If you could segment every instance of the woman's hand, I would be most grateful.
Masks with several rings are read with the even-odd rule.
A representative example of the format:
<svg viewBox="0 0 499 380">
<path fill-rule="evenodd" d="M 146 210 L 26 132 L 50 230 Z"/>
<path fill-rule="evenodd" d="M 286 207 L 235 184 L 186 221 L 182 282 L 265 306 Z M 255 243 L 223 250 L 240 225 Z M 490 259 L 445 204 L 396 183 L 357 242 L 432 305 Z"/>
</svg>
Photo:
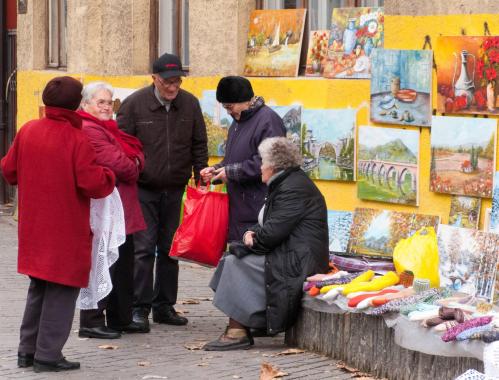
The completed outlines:
<svg viewBox="0 0 499 380">
<path fill-rule="evenodd" d="M 206 167 L 200 171 L 200 176 L 201 176 L 204 183 L 210 182 L 215 172 L 215 168 L 213 167 Z"/>
<path fill-rule="evenodd" d="M 254 242 L 254 240 L 255 232 L 251 231 L 247 231 L 243 236 L 243 242 L 246 246 L 250 248 L 253 246 Z"/>
<path fill-rule="evenodd" d="M 224 182 L 222 183 L 227 183 L 227 179 L 226 172 L 224 167 L 217 169 L 214 172 L 215 176 L 212 178 L 212 182 L 219 181 Z"/>
</svg>

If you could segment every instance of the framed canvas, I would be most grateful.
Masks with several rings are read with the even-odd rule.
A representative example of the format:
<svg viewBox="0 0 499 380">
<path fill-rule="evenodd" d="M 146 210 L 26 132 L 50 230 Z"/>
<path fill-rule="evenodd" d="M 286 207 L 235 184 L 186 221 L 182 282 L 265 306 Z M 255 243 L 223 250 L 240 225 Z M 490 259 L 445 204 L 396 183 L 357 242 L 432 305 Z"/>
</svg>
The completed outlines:
<svg viewBox="0 0 499 380">
<path fill-rule="evenodd" d="M 419 186 L 418 171 L 419 159 L 419 131 L 402 129 L 363 126 L 359 128 L 358 142 L 357 181 L 358 198 L 362 199 L 417 206 L 418 202 Z"/>
<path fill-rule="evenodd" d="M 494 185 L 492 197 L 492 205 L 490 209 L 487 209 L 490 211 L 488 220 L 486 220 L 487 224 L 487 228 L 484 230 L 491 232 L 499 234 L 499 172 L 495 172 L 494 177 Z"/>
<path fill-rule="evenodd" d="M 289 76 L 297 76 L 298 73 L 306 11 L 306 9 L 285 9 L 281 10 L 253 10 L 250 17 L 244 72 L 244 76 L 266 76 L 270 77 Z"/>
<path fill-rule="evenodd" d="M 438 38 L 435 50 L 435 58 L 438 70 L 437 71 L 437 108 L 439 112 L 462 114 L 484 114 L 499 115 L 499 88 L 498 84 L 499 64 L 499 36 L 444 36 Z"/>
<path fill-rule="evenodd" d="M 470 197 L 462 196 L 456 196 L 454 194 L 451 198 L 451 203 L 449 217 L 449 222 L 448 224 L 456 227 L 469 228 L 477 229 L 479 220 L 481 204 L 481 198 Z"/>
<path fill-rule="evenodd" d="M 328 210 L 328 217 L 329 239 L 329 251 L 334 252 L 346 252 L 348 243 L 353 216 L 353 212 L 348 211 L 344 211 Z"/>
<path fill-rule="evenodd" d="M 216 99 L 216 90 L 204 90 L 200 99 L 200 104 L 206 126 L 208 141 L 208 153 L 210 157 L 223 157 L 225 154 L 225 150 L 228 133 L 228 130 L 232 122 L 232 118 Z"/>
<path fill-rule="evenodd" d="M 321 76 L 323 72 L 325 59 L 326 59 L 328 46 L 329 36 L 329 30 L 313 30 L 315 31 L 310 31 L 310 35 L 308 47 L 306 66 L 305 73 L 306 76 Z"/>
<path fill-rule="evenodd" d="M 386 210 L 381 210 L 369 208 L 356 208 L 354 213 L 347 250 L 349 254 L 365 256 L 391 258 L 396 244 L 402 239 L 409 237 L 421 228 L 427 226 L 433 226 L 437 231 L 440 217 L 435 216 Z"/>
<path fill-rule="evenodd" d="M 497 120 L 493 119 L 478 118 L 434 116 L 432 121 L 431 144 L 430 191 L 460 195 L 488 198 L 492 197 L 493 176 L 495 165 Z"/>
<path fill-rule="evenodd" d="M 355 181 L 355 141 L 356 109 L 303 109 L 302 116 L 302 142 L 303 168 L 309 175 L 313 179 L 322 180 Z"/>
<path fill-rule="evenodd" d="M 383 8 L 379 7 L 356 7 L 354 8 L 334 8 L 332 13 L 331 28 L 328 48 L 328 52 L 323 73 L 323 77 L 332 78 L 355 79 L 363 79 L 370 78 L 371 74 L 371 65 L 370 56 L 374 49 L 383 47 L 384 35 L 384 15 Z"/>
<path fill-rule="evenodd" d="M 439 255 L 440 285 L 454 290 L 472 295 L 488 303 L 497 302 L 494 298 L 498 259 L 497 248 L 499 244 L 499 235 L 472 229 L 462 228 L 446 225 L 440 225 L 437 234 Z"/>
<path fill-rule="evenodd" d="M 372 66 L 371 70 L 370 107 L 370 119 L 375 122 L 394 124 L 430 127 L 432 111 L 431 106 L 432 50 L 407 50 L 375 49 L 371 55 Z"/>
<path fill-rule="evenodd" d="M 301 145 L 302 123 L 301 121 L 302 109 L 300 105 L 294 105 L 290 106 L 270 106 L 282 119 L 284 125 L 286 129 L 286 137 L 291 141 L 299 148 L 301 153 Z"/>
</svg>

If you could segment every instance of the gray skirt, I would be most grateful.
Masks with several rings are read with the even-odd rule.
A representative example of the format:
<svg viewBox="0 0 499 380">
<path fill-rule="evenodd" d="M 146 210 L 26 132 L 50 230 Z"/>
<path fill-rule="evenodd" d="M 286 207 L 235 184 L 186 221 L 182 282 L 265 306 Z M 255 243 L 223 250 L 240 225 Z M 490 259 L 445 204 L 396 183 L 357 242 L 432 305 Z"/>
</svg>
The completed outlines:
<svg viewBox="0 0 499 380">
<path fill-rule="evenodd" d="M 240 259 L 233 255 L 226 253 L 219 263 L 209 285 L 215 292 L 213 303 L 216 307 L 229 317 L 247 327 L 258 329 L 266 329 L 266 301 L 264 271 L 265 260 L 265 256 L 261 255 L 249 255 Z"/>
</svg>

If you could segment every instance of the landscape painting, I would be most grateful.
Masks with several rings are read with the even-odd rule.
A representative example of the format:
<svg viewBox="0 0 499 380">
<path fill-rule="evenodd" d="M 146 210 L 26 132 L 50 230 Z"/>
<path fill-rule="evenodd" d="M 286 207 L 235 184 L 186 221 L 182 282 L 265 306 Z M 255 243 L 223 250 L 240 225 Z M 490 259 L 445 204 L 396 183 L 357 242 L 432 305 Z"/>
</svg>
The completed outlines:
<svg viewBox="0 0 499 380">
<path fill-rule="evenodd" d="M 310 33 L 306 65 L 305 74 L 307 76 L 321 76 L 323 72 L 324 67 L 324 63 L 327 56 L 328 43 L 329 39 L 329 30 L 316 30 L 308 32 Z"/>
<path fill-rule="evenodd" d="M 303 109 L 302 116 L 302 142 L 303 168 L 309 175 L 311 179 L 322 180 L 355 181 L 355 141 L 356 109 Z"/>
<path fill-rule="evenodd" d="M 484 230 L 498 234 L 499 234 L 499 172 L 495 172 L 494 177 L 494 185 L 492 199 L 492 205 L 490 209 L 489 208 L 490 213 L 487 228 Z"/>
<path fill-rule="evenodd" d="M 499 36 L 445 36 L 438 38 L 435 51 L 435 58 L 437 66 L 437 108 L 439 112 L 445 113 L 468 114 L 482 114 L 499 115 L 499 85 L 498 81 L 499 67 Z"/>
<path fill-rule="evenodd" d="M 298 73 L 305 20 L 306 9 L 285 9 L 281 10 L 253 10 L 250 17 L 246 56 L 244 70 L 244 76 L 267 76 L 271 77 L 286 76 L 297 76 Z"/>
<path fill-rule="evenodd" d="M 301 118 L 302 110 L 300 105 L 294 105 L 292 106 L 270 106 L 282 119 L 284 125 L 286 129 L 286 137 L 290 140 L 301 150 L 301 135 L 302 131 Z"/>
<path fill-rule="evenodd" d="M 474 296 L 488 303 L 494 302 L 498 304 L 498 300 L 494 298 L 498 259 L 497 248 L 499 244 L 499 235 L 481 231 L 444 225 L 440 225 L 437 236 L 440 266 L 440 283 L 442 287 L 448 287 L 454 290 Z"/>
<path fill-rule="evenodd" d="M 429 127 L 431 123 L 431 117 L 432 113 L 431 104 L 432 50 L 405 50 L 375 49 L 371 56 L 372 69 L 371 80 L 370 119 L 375 122 L 394 124 Z"/>
<path fill-rule="evenodd" d="M 488 198 L 492 198 L 492 189 L 495 164 L 497 119 L 434 116 L 432 121 L 431 144 L 430 191 L 460 195 Z"/>
<path fill-rule="evenodd" d="M 377 7 L 357 7 L 353 8 L 334 8 L 332 13 L 331 28 L 328 47 L 328 52 L 323 74 L 324 77 L 331 78 L 356 79 L 363 79 L 370 78 L 371 74 L 371 64 L 370 57 L 375 48 L 379 48 L 383 47 L 384 35 L 384 17 L 383 8 Z"/>
<path fill-rule="evenodd" d="M 359 130 L 357 169 L 357 185 L 358 195 L 360 199 L 418 206 L 419 131 L 402 129 L 361 126 Z"/>
<path fill-rule="evenodd" d="M 348 244 L 353 216 L 353 212 L 348 211 L 344 211 L 328 210 L 328 217 L 329 239 L 329 251 L 331 252 L 342 253 L 346 252 Z"/>
<path fill-rule="evenodd" d="M 225 153 L 226 142 L 229 128 L 232 122 L 232 118 L 216 99 L 216 90 L 204 90 L 200 99 L 200 104 L 206 126 L 208 141 L 208 153 L 210 157 L 223 157 Z"/>
<path fill-rule="evenodd" d="M 453 195 L 451 198 L 451 204 L 449 216 L 449 223 L 447 224 L 457 227 L 478 229 L 478 226 L 481 204 L 481 198 L 470 197 L 462 196 L 457 196 Z"/>
<path fill-rule="evenodd" d="M 409 237 L 424 226 L 433 226 L 437 231 L 439 223 L 439 216 L 434 216 L 421 214 L 366 208 L 356 208 L 354 214 L 353 220 L 350 231 L 350 238 L 348 244 L 347 252 L 356 255 L 380 257 L 392 257 L 395 246 L 401 239 Z"/>
</svg>

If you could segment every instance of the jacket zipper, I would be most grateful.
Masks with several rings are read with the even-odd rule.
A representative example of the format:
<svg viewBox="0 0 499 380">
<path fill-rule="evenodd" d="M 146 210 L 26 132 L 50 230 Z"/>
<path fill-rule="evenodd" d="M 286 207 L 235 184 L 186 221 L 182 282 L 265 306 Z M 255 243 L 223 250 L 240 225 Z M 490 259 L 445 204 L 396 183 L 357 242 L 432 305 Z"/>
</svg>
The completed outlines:
<svg viewBox="0 0 499 380">
<path fill-rule="evenodd" d="M 167 111 L 166 119 L 167 119 L 166 131 L 167 143 L 166 141 L 167 149 L 167 173 L 168 179 L 170 176 L 170 171 L 169 158 L 170 154 L 169 133 L 169 111 Z"/>
</svg>

